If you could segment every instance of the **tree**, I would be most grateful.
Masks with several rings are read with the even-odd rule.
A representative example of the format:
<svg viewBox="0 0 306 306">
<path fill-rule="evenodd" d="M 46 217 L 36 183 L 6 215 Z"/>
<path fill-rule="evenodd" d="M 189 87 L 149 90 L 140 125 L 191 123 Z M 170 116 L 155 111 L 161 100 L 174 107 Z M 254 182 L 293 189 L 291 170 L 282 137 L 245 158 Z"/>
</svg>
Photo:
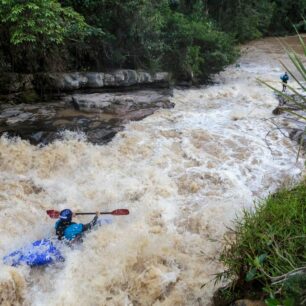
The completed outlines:
<svg viewBox="0 0 306 306">
<path fill-rule="evenodd" d="M 104 36 L 98 40 L 93 39 L 90 45 L 95 41 L 94 51 L 90 50 L 84 58 L 99 59 L 99 66 L 151 69 L 151 70 L 164 69 L 172 72 L 176 78 L 187 79 L 207 79 L 208 74 L 220 70 L 225 65 L 231 62 L 235 55 L 231 38 L 227 35 L 216 30 L 214 25 L 205 14 L 205 7 L 202 0 L 171 1 L 167 0 L 104 0 L 96 1 L 64 0 L 64 5 L 72 5 L 74 9 L 85 16 L 86 22 L 103 30 Z"/>
<path fill-rule="evenodd" d="M 239 0 L 230 0 L 226 1 L 222 0 L 208 0 L 209 11 L 224 31 L 233 33 L 237 40 L 241 42 L 261 37 L 264 34 L 266 34 L 273 14 L 275 5 L 270 0 L 259 0 L 255 1 L 247 0 L 243 1 Z"/>
<path fill-rule="evenodd" d="M 45 57 L 50 56 L 51 51 L 64 44 L 65 40 L 70 39 L 77 39 L 81 37 L 85 34 L 87 26 L 82 16 L 69 7 L 63 8 L 58 1 L 54 0 L 44 1 L 46 0 L 31 0 L 27 1 L 19 0 L 0 0 L 0 31 L 1 43 L 0 47 L 5 50 L 8 55 L 12 65 L 23 66 L 25 70 L 39 70 L 43 65 Z M 31 62 L 30 65 L 25 65 L 19 62 L 22 58 Z"/>
</svg>

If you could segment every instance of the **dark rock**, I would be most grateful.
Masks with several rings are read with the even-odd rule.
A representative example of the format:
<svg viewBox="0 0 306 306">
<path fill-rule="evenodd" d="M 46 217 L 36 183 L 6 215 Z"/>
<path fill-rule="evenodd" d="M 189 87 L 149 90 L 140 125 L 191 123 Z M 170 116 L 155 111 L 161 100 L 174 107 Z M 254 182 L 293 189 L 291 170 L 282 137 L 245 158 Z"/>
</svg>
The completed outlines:
<svg viewBox="0 0 306 306">
<path fill-rule="evenodd" d="M 281 107 L 276 107 L 272 112 L 273 115 L 279 115 L 283 113 L 283 111 Z"/>
<path fill-rule="evenodd" d="M 299 144 L 302 144 L 303 147 L 306 151 L 306 134 L 304 130 L 298 129 L 292 129 L 292 130 L 289 134 L 289 138 L 294 141 L 295 141 Z"/>
<path fill-rule="evenodd" d="M 90 73 L 86 73 L 87 80 L 87 84 L 86 84 L 88 88 L 100 88 L 104 86 L 104 81 L 105 75 L 106 74 L 102 73 L 88 72 Z"/>
<path fill-rule="evenodd" d="M 87 78 L 84 74 L 77 72 L 71 73 L 42 73 L 34 75 L 34 80 L 35 86 L 37 90 L 45 92 L 46 90 L 63 91 L 71 91 L 79 89 L 85 86 L 88 82 Z"/>
<path fill-rule="evenodd" d="M 71 101 L 71 103 L 75 110 L 80 110 L 80 107 L 78 103 L 77 99 L 74 99 L 76 98 L 72 96 Z"/>
<path fill-rule="evenodd" d="M 96 130 L 92 130 L 86 133 L 88 141 L 92 142 L 93 143 L 99 143 L 97 144 L 105 143 L 109 142 L 116 134 L 118 132 L 117 130 L 101 129 L 94 129 Z M 120 130 L 122 129 L 124 128 L 120 128 Z"/>
<path fill-rule="evenodd" d="M 297 129 L 291 129 L 293 130 L 289 133 L 289 137 L 290 139 L 295 141 L 300 142 L 302 136 L 304 132 L 303 130 Z"/>
<path fill-rule="evenodd" d="M 39 132 L 34 133 L 31 135 L 30 136 L 30 140 L 31 140 L 36 144 L 40 143 L 43 139 L 44 133 L 43 131 L 39 131 Z"/>
</svg>

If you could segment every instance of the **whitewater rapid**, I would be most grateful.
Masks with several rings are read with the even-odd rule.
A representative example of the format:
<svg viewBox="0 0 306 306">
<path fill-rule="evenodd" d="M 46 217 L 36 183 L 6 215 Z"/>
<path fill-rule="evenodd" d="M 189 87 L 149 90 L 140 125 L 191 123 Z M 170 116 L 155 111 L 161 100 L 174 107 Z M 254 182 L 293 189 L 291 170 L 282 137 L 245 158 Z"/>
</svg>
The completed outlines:
<svg viewBox="0 0 306 306">
<path fill-rule="evenodd" d="M 297 146 L 281 134 L 274 124 L 283 121 L 271 115 L 278 102 L 271 91 L 257 83 L 256 78 L 262 78 L 279 86 L 279 76 L 282 72 L 278 59 L 281 53 L 277 48 L 274 40 L 257 41 L 244 48 L 242 56 L 237 63 L 215 77 L 215 85 L 195 89 L 175 90 L 172 100 L 176 105 L 174 109 L 163 109 L 141 121 L 129 123 L 109 144 L 101 146 L 88 143 L 83 135 L 67 132 L 64 140 L 57 141 L 44 147 L 36 147 L 21 139 L 10 140 L 4 137 L 0 138 L 0 257 L 32 241 L 54 235 L 54 221 L 47 216 L 46 209 L 62 209 L 68 207 L 74 210 L 86 211 L 109 210 L 120 208 L 129 208 L 130 216 L 115 217 L 114 223 L 97 229 L 88 234 L 82 246 L 66 253 L 66 261 L 58 266 L 36 269 L 25 267 L 12 268 L 0 264 L 0 305 L 92 305 L 210 305 L 214 287 L 214 275 L 225 268 L 217 261 L 225 241 L 223 237 L 234 218 L 245 208 L 254 208 L 254 203 L 283 185 L 299 180 L 302 174 L 304 159 L 296 160 Z M 78 222 L 88 222 L 91 218 L 81 217 Z"/>
</svg>

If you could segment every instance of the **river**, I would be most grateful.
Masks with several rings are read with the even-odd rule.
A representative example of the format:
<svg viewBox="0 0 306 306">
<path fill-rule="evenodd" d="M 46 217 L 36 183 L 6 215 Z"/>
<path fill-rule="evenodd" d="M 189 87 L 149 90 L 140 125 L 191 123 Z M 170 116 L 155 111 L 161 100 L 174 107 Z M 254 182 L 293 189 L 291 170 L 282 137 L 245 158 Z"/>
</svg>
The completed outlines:
<svg viewBox="0 0 306 306">
<path fill-rule="evenodd" d="M 0 264 L 0 305 L 136 305 L 210 305 L 214 289 L 214 275 L 225 268 L 217 261 L 225 241 L 223 237 L 235 217 L 245 208 L 254 208 L 254 203 L 283 185 L 299 180 L 303 171 L 303 158 L 296 162 L 297 147 L 276 128 L 277 124 L 289 126 L 293 124 L 271 114 L 278 102 L 270 90 L 257 83 L 256 78 L 261 78 L 281 87 L 279 76 L 283 72 L 278 60 L 286 58 L 277 40 L 271 38 L 253 42 L 242 47 L 242 56 L 237 62 L 215 77 L 214 85 L 188 90 L 175 89 L 172 100 L 175 104 L 174 109 L 161 109 L 141 121 L 131 122 L 106 145 L 97 145 L 87 142 L 81 134 L 66 132 L 63 138 L 44 147 L 34 146 L 23 140 L 1 137 L 0 142 L 0 238 L 0 257 L 29 242 L 53 235 L 54 221 L 47 216 L 46 209 L 62 209 L 67 207 L 82 211 L 110 210 L 118 208 L 128 208 L 131 215 L 115 217 L 113 224 L 98 228 L 87 235 L 83 245 L 65 254 L 66 261 L 61 265 L 32 269 L 25 267 L 13 268 Z M 88 222 L 91 218 L 79 217 L 77 221 Z M 296 39 L 288 38 L 287 43 L 296 44 Z"/>
</svg>

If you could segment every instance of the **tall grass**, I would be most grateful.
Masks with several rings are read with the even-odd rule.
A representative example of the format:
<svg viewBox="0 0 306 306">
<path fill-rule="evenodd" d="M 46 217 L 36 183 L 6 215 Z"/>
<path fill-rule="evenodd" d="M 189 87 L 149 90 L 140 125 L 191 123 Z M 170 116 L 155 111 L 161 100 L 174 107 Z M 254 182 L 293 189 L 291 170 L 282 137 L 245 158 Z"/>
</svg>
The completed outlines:
<svg viewBox="0 0 306 306">
<path fill-rule="evenodd" d="M 266 298 L 267 305 L 306 305 L 306 181 L 291 190 L 283 189 L 274 194 L 269 196 L 265 201 L 257 206 L 255 211 L 245 211 L 242 220 L 237 220 L 235 225 L 235 240 L 229 241 L 228 246 L 223 252 L 221 256 L 221 260 L 228 269 L 221 275 L 233 280 L 232 287 L 233 291 L 236 285 L 241 288 L 250 288 L 260 292 L 261 296 Z"/>
</svg>

